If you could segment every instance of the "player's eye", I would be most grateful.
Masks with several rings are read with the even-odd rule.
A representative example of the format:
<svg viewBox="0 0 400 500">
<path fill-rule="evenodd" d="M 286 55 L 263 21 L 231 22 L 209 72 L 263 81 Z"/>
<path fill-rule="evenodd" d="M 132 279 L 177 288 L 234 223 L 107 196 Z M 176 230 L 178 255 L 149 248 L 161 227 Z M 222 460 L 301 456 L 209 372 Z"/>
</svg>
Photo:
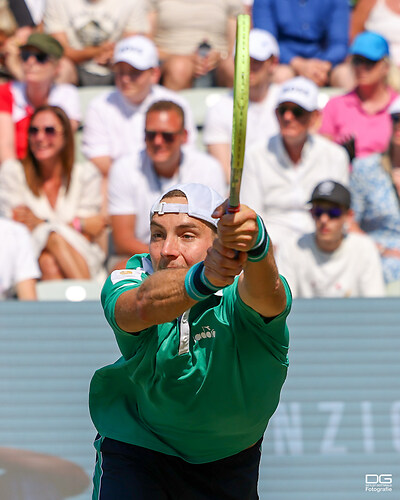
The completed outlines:
<svg viewBox="0 0 400 500">
<path fill-rule="evenodd" d="M 182 236 L 183 239 L 187 240 L 191 240 L 195 238 L 196 236 L 192 233 L 184 233 Z"/>
<path fill-rule="evenodd" d="M 151 235 L 151 241 L 157 241 L 161 239 L 162 239 L 163 236 L 161 232 L 152 232 Z"/>
</svg>

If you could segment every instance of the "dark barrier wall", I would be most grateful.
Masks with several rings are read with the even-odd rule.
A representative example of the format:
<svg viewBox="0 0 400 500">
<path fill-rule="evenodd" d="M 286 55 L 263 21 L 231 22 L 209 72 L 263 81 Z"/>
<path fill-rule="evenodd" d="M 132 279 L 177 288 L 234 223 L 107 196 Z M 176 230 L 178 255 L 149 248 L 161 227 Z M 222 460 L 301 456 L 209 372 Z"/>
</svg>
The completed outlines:
<svg viewBox="0 0 400 500">
<path fill-rule="evenodd" d="M 290 319 L 291 342 L 289 375 L 283 391 L 281 403 L 267 430 L 264 443 L 260 483 L 260 498 L 267 500 L 363 500 L 371 498 L 400 500 L 400 299 L 370 299 L 326 300 L 296 300 Z M 112 333 L 104 319 L 98 302 L 68 303 L 63 302 L 35 303 L 1 302 L 0 310 L 0 499 L 5 500 L 55 500 L 72 497 L 81 500 L 90 500 L 90 479 L 94 458 L 92 443 L 95 433 L 90 421 L 87 408 L 87 396 L 90 377 L 96 368 L 113 361 L 119 356 Z"/>
</svg>

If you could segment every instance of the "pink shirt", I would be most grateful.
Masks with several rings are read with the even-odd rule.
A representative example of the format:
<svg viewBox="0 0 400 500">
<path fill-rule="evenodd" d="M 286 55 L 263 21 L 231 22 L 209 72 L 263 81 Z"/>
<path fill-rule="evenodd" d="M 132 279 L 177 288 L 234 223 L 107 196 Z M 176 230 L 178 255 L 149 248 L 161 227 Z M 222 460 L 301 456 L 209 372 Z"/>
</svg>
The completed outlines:
<svg viewBox="0 0 400 500">
<path fill-rule="evenodd" d="M 361 106 L 361 102 L 355 91 L 339 96 L 334 97 L 329 100 L 322 114 L 322 124 L 319 132 L 332 138 L 335 142 L 339 143 L 343 141 L 352 134 L 355 138 L 356 157 L 362 157 L 374 153 L 382 153 L 387 149 L 392 132 L 392 126 L 390 116 L 387 111 L 390 105 L 398 95 L 394 90 L 390 89 L 390 99 L 388 104 L 381 110 L 374 114 L 370 114 L 364 111 Z"/>
</svg>

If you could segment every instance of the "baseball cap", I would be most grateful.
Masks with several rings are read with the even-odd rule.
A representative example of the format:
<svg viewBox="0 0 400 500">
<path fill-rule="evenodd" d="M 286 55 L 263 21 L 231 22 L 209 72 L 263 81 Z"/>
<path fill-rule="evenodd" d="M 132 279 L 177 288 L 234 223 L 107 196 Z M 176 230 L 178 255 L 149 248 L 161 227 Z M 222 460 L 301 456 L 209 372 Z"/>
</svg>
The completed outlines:
<svg viewBox="0 0 400 500">
<path fill-rule="evenodd" d="M 59 59 L 63 56 L 64 52 L 63 46 L 56 39 L 50 35 L 42 33 L 33 33 L 28 37 L 27 42 L 20 48 L 23 49 L 30 47 L 33 47 L 48 55 L 53 57 Z"/>
<path fill-rule="evenodd" d="M 366 31 L 359 34 L 354 40 L 351 46 L 350 45 L 349 53 L 353 55 L 359 55 L 373 61 L 377 61 L 389 55 L 389 48 L 388 43 L 384 37 L 376 33 Z"/>
<path fill-rule="evenodd" d="M 308 111 L 315 111 L 318 107 L 318 88 L 314 82 L 302 76 L 299 76 L 283 82 L 277 103 L 278 105 L 284 102 L 291 102 L 296 104 Z"/>
<path fill-rule="evenodd" d="M 160 215 L 167 213 L 186 213 L 190 216 L 210 223 L 216 227 L 218 223 L 218 219 L 212 218 L 212 214 L 216 208 L 224 202 L 224 199 L 215 191 L 211 188 L 205 185 L 197 183 L 190 183 L 186 184 L 177 184 L 166 191 L 156 200 L 151 209 L 150 216 L 150 220 L 156 212 Z M 173 197 L 167 202 L 161 201 L 164 196 L 174 190 L 181 190 L 186 196 L 187 200 L 187 204 L 173 203 Z"/>
<path fill-rule="evenodd" d="M 142 71 L 159 66 L 158 53 L 155 45 L 150 39 L 141 35 L 136 35 L 123 39 L 117 43 L 114 52 L 114 63 L 125 62 L 137 69 Z"/>
<path fill-rule="evenodd" d="M 279 49 L 278 44 L 274 36 L 267 31 L 255 28 L 250 31 L 249 38 L 249 53 L 250 57 L 259 61 L 264 61 L 268 59 L 272 56 L 279 57 Z"/>
<path fill-rule="evenodd" d="M 388 111 L 390 115 L 399 114 L 400 112 L 400 96 L 399 96 L 392 102 L 388 109 Z"/>
<path fill-rule="evenodd" d="M 350 191 L 346 187 L 339 183 L 332 180 L 327 180 L 318 184 L 313 190 L 311 198 L 310 203 L 317 201 L 326 201 L 340 205 L 346 208 L 350 208 L 351 200 L 351 196 Z"/>
</svg>

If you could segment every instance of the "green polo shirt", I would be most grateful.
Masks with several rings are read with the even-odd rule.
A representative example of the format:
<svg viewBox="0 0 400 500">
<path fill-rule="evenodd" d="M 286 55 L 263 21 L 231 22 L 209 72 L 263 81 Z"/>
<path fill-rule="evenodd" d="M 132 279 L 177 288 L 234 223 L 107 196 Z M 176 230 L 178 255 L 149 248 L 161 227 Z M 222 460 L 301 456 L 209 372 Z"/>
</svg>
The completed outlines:
<svg viewBox="0 0 400 500">
<path fill-rule="evenodd" d="M 287 304 L 283 313 L 269 321 L 246 305 L 238 294 L 237 281 L 205 300 L 196 304 L 176 320 L 151 327 L 136 334 L 127 333 L 117 326 L 114 315 L 115 303 L 121 293 L 139 286 L 152 272 L 150 257 L 146 253 L 130 258 L 126 270 L 113 272 L 104 285 L 101 298 L 106 318 L 114 331 L 122 357 L 113 364 L 97 370 L 92 378 L 89 398 L 91 417 L 100 435 L 182 458 L 190 463 L 203 463 L 218 460 L 237 453 L 255 443 L 263 434 L 279 402 L 280 392 L 287 374 L 289 337 L 286 320 L 291 307 L 291 294 L 285 278 L 281 277 L 286 290 Z"/>
</svg>

